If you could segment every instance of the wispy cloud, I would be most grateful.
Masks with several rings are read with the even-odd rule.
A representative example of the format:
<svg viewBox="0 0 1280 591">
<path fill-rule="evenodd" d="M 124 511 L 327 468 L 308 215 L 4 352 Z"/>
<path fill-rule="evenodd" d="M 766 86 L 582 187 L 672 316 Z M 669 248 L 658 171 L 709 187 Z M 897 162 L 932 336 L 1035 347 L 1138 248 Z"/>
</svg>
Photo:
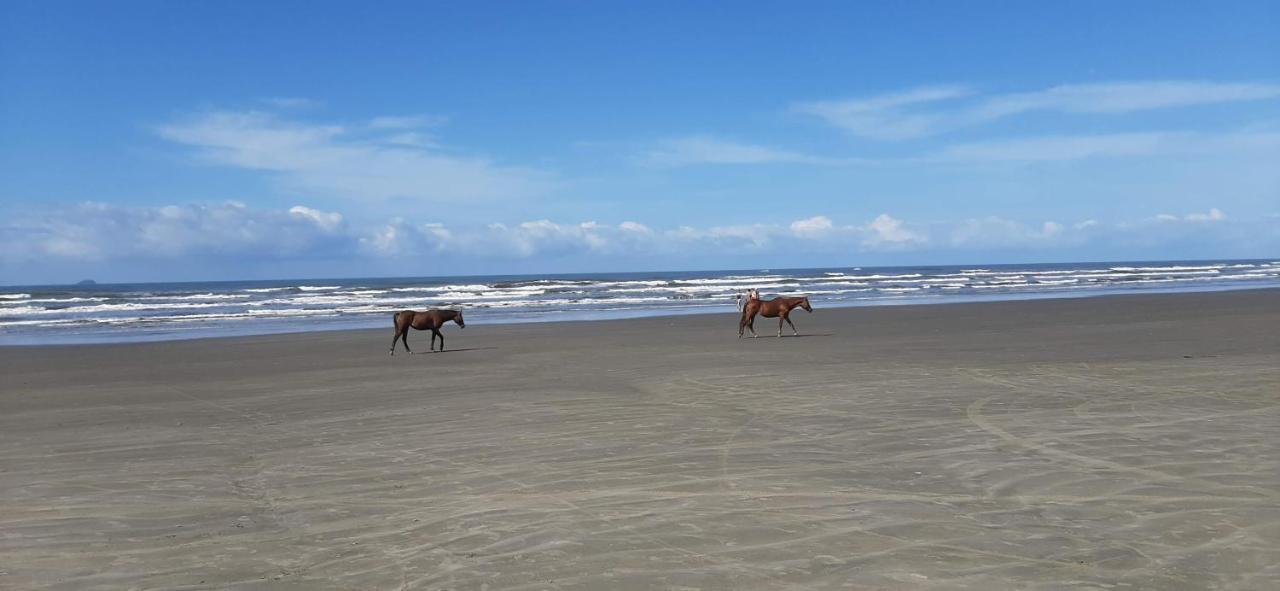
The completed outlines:
<svg viewBox="0 0 1280 591">
<path fill-rule="evenodd" d="M 925 111 L 920 106 L 952 101 L 959 98 L 970 96 L 973 92 L 963 87 L 925 87 L 901 92 L 847 100 L 805 102 L 793 105 L 792 110 L 798 113 L 816 116 L 837 127 L 858 136 L 887 140 L 899 140 L 931 135 L 942 129 L 953 125 L 945 113 Z"/>
<path fill-rule="evenodd" d="M 298 97 L 268 97 L 261 101 L 276 108 L 287 109 L 295 109 L 319 107 L 322 103 L 313 99 Z"/>
<path fill-rule="evenodd" d="M 641 163 L 654 166 L 675 167 L 703 164 L 720 165 L 783 164 L 802 164 L 828 166 L 871 164 L 871 160 L 859 158 L 837 158 L 820 156 L 755 144 L 745 143 L 702 135 L 695 135 L 661 141 L 640 158 Z"/>
<path fill-rule="evenodd" d="M 414 115 L 410 116 L 386 116 L 376 117 L 369 121 L 368 127 L 375 130 L 390 129 L 412 129 L 441 126 L 449 122 L 447 117 L 435 115 Z"/>
<path fill-rule="evenodd" d="M 642 159 L 643 163 L 659 166 L 682 166 L 694 164 L 758 164 L 812 162 L 815 158 L 801 153 L 771 148 L 764 146 L 737 142 L 701 135 L 678 138 L 662 141 Z"/>
<path fill-rule="evenodd" d="M 194 148 L 203 160 L 217 164 L 271 173 L 289 188 L 327 196 L 365 200 L 407 199 L 436 204 L 453 204 L 479 199 L 487 200 L 524 197 L 543 192 L 556 181 L 552 174 L 532 168 L 500 165 L 488 158 L 441 152 L 432 138 L 404 131 L 408 128 L 432 123 L 421 117 L 375 119 L 362 129 L 335 124 L 302 122 L 282 119 L 270 113 L 221 111 L 208 113 L 162 126 L 157 131 L 162 138 Z"/>
<path fill-rule="evenodd" d="M 1182 216 L 1173 215 L 1164 213 L 1156 215 L 1154 219 L 1159 222 L 1171 223 L 1183 221 L 1190 222 L 1219 222 L 1227 220 L 1226 214 L 1218 208 L 1212 208 L 1208 211 L 1203 213 L 1197 212 L 1189 213 Z"/>
<path fill-rule="evenodd" d="M 854 99 L 805 102 L 793 106 L 792 111 L 817 117 L 856 136 L 885 140 L 904 140 L 940 134 L 1034 111 L 1086 114 L 1117 114 L 1211 104 L 1264 100 L 1280 98 L 1280 84 L 1263 82 L 1231 83 L 1175 80 L 1063 85 L 1037 91 L 1001 94 L 980 95 L 965 87 L 930 87 Z"/>
<path fill-rule="evenodd" d="M 1066 161 L 1100 157 L 1124 157 L 1170 155 L 1222 155 L 1271 154 L 1280 153 L 1280 132 L 1248 131 L 1213 133 L 1174 131 L 1046 136 L 995 140 L 954 144 L 925 159 L 933 161 L 1004 162 Z"/>
</svg>

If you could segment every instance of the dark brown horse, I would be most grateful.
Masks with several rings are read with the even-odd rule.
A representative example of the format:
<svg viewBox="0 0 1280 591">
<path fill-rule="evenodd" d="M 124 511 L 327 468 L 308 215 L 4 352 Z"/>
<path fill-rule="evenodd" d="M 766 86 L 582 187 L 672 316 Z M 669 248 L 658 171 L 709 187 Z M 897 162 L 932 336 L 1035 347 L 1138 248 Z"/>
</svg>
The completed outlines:
<svg viewBox="0 0 1280 591">
<path fill-rule="evenodd" d="M 793 334 L 798 335 L 796 328 L 788 317 L 793 308 L 799 307 L 811 313 L 812 309 L 807 297 L 779 297 L 767 301 L 759 299 L 757 294 L 753 294 L 744 303 L 739 329 L 739 339 L 743 336 L 744 329 L 749 330 L 753 338 L 758 336 L 754 330 L 754 320 L 757 314 L 761 315 L 767 318 L 779 317 L 778 337 L 782 337 L 782 327 L 784 322 L 792 327 Z"/>
<path fill-rule="evenodd" d="M 440 350 L 444 352 L 444 338 L 439 329 L 448 321 L 454 321 L 460 328 L 465 328 L 462 311 L 433 309 L 426 311 L 415 311 L 409 310 L 398 312 L 394 315 L 395 332 L 392 343 L 390 353 L 394 355 L 396 341 L 400 340 L 409 354 L 413 354 L 407 343 L 407 336 L 410 327 L 419 330 L 431 329 L 432 333 L 431 350 L 435 352 L 435 341 L 438 336 L 440 340 Z"/>
</svg>

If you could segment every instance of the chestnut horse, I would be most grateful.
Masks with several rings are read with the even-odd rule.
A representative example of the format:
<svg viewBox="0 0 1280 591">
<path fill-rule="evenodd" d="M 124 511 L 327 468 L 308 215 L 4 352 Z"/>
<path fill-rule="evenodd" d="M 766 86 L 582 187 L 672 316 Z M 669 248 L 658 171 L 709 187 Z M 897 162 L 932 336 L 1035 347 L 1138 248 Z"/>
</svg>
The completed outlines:
<svg viewBox="0 0 1280 591">
<path fill-rule="evenodd" d="M 751 290 L 743 306 L 739 329 L 739 339 L 743 336 L 744 329 L 749 330 L 753 338 L 758 336 L 754 330 L 754 320 L 757 314 L 762 315 L 767 318 L 779 317 L 778 337 L 782 337 L 782 327 L 784 322 L 792 328 L 793 334 L 798 335 L 796 328 L 788 317 L 793 308 L 799 307 L 811 313 L 812 309 L 807 297 L 779 297 L 767 301 L 759 299 L 758 292 Z"/>
<path fill-rule="evenodd" d="M 462 311 L 433 309 L 426 311 L 416 311 L 409 310 L 398 312 L 394 315 L 395 332 L 389 354 L 394 355 L 396 341 L 400 340 L 409 354 L 413 354 L 407 343 L 407 336 L 410 327 L 419 330 L 431 329 L 432 333 L 431 350 L 435 352 L 435 341 L 438 336 L 440 340 L 440 351 L 444 351 L 444 338 L 439 329 L 448 321 L 453 321 L 461 328 L 465 328 Z"/>
</svg>

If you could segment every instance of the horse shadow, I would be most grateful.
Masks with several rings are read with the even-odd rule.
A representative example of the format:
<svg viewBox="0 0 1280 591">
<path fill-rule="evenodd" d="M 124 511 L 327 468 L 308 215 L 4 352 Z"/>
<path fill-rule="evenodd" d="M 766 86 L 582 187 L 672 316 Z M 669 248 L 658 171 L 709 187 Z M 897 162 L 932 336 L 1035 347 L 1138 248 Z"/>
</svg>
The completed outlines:
<svg viewBox="0 0 1280 591">
<path fill-rule="evenodd" d="M 467 352 L 472 351 L 495 350 L 499 347 L 467 347 L 468 348 L 445 349 L 447 350 L 439 351 L 415 352 L 414 356 L 423 355 L 429 355 L 439 353 L 444 353 Z"/>
</svg>

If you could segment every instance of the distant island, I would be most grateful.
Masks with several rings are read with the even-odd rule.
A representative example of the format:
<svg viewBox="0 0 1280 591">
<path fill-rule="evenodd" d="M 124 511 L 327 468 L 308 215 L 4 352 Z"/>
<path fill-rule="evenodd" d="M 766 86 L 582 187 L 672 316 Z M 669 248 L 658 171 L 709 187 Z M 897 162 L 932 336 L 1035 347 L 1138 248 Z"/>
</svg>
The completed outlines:
<svg viewBox="0 0 1280 591">
<path fill-rule="evenodd" d="M 86 286 L 95 285 L 98 283 L 94 280 L 90 279 L 85 279 L 76 283 L 75 285 L 80 286 Z"/>
</svg>

